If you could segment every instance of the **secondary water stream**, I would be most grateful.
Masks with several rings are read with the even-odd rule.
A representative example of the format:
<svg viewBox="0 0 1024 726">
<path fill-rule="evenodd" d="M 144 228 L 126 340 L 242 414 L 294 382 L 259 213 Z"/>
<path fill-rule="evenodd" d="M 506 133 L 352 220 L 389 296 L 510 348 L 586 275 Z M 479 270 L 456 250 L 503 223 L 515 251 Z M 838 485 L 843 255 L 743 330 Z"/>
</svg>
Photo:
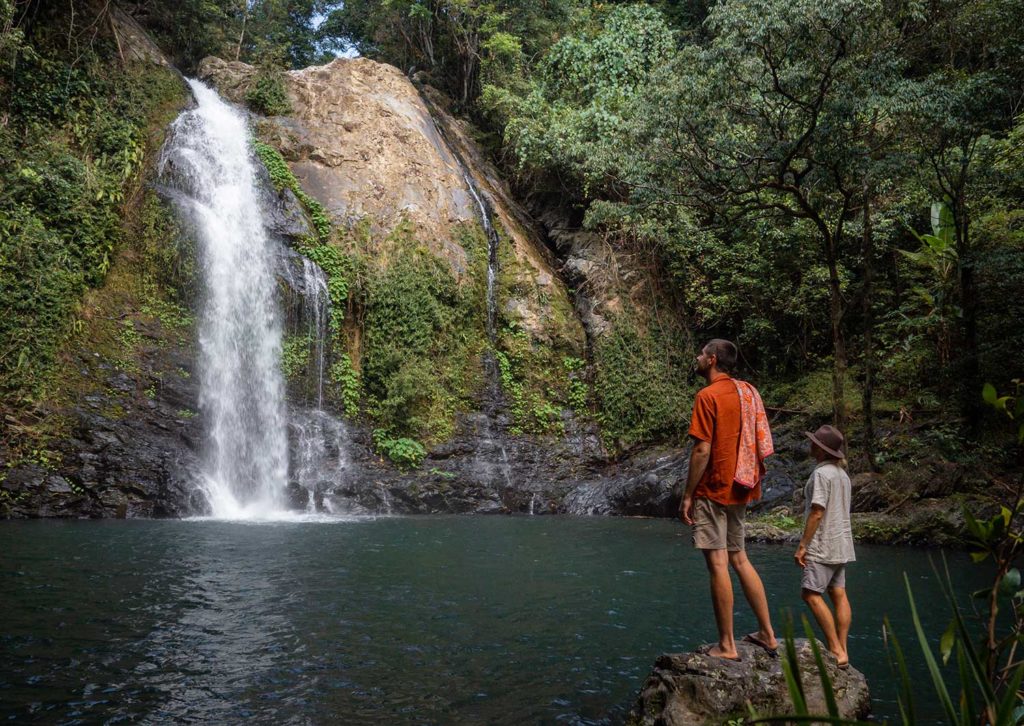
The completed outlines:
<svg viewBox="0 0 1024 726">
<path fill-rule="evenodd" d="M 477 185 L 468 165 L 436 117 L 440 112 L 425 94 L 420 95 L 428 109 L 435 117 L 435 129 L 450 151 L 461 172 L 465 184 L 477 208 L 479 220 L 488 244 L 486 291 L 486 331 L 490 348 L 483 356 L 487 385 L 487 389 L 482 408 L 484 423 L 477 442 L 477 462 L 483 478 L 497 480 L 496 472 L 500 473 L 499 484 L 503 484 L 506 490 L 512 490 L 511 467 L 507 451 L 500 435 L 494 433 L 505 406 L 498 363 L 495 352 L 498 343 L 497 334 L 499 251 L 501 240 L 493 221 L 492 203 Z M 533 514 L 532 502 L 529 513 Z"/>
<path fill-rule="evenodd" d="M 545 517 L 339 519 L 330 524 L 202 521 L 6 522 L 0 529 L 0 602 L 0 720 L 48 723 L 124 722 L 297 724 L 337 723 L 437 724 L 618 723 L 659 653 L 692 649 L 715 634 L 704 565 L 681 524 L 663 520 Z M 950 620 L 925 551 L 863 546 L 848 581 L 854 616 L 850 656 L 871 684 L 876 717 L 898 721 L 895 686 L 881 637 L 882 617 L 889 614 L 911 662 L 921 724 L 941 720 L 911 628 L 902 574 L 908 572 L 926 630 L 936 642 Z M 749 551 L 765 582 L 773 612 L 804 613 L 791 546 L 752 546 Z M 983 569 L 954 552 L 949 563 L 963 593 L 983 586 Z M 755 628 L 741 597 L 737 602 L 737 632 Z"/>
</svg>

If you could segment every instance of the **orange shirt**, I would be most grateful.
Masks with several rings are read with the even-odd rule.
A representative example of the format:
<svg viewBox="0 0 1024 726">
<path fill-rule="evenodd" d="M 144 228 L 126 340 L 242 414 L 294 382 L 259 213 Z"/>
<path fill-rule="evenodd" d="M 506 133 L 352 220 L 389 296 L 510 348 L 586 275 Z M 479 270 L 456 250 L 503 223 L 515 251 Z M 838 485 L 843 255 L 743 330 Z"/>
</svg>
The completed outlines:
<svg viewBox="0 0 1024 726">
<path fill-rule="evenodd" d="M 759 499 L 761 495 L 761 483 L 750 489 L 734 483 L 738 454 L 741 419 L 740 400 L 732 379 L 726 374 L 721 374 L 696 394 L 689 433 L 692 438 L 711 443 L 711 450 L 708 465 L 694 493 L 695 498 L 704 497 L 723 505 L 740 504 Z"/>
</svg>

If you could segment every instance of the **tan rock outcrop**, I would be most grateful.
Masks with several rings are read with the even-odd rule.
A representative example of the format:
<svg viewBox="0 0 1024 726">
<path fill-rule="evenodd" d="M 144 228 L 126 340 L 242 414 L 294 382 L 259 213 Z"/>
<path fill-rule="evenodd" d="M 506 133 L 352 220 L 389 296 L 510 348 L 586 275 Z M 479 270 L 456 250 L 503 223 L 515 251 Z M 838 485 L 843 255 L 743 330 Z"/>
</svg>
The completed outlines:
<svg viewBox="0 0 1024 726">
<path fill-rule="evenodd" d="M 260 120 L 259 134 L 281 152 L 305 191 L 322 203 L 337 224 L 349 225 L 366 218 L 380 238 L 405 219 L 412 223 L 417 238 L 449 263 L 460 278 L 468 269 L 466 252 L 459 243 L 458 227 L 480 222 L 480 211 L 467 183 L 459 156 L 493 208 L 495 223 L 513 254 L 503 256 L 512 267 L 502 273 L 511 280 L 512 299 L 502 301 L 504 314 L 540 341 L 582 350 L 584 337 L 552 258 L 531 227 L 527 215 L 517 207 L 492 166 L 487 164 L 464 127 L 435 107 L 448 136 L 442 134 L 416 86 L 395 67 L 362 58 L 345 59 L 284 74 L 286 90 L 293 109 L 290 115 Z M 256 69 L 245 64 L 207 57 L 199 66 L 199 78 L 215 86 L 223 96 L 241 104 L 256 77 Z"/>
<path fill-rule="evenodd" d="M 449 260 L 459 274 L 465 269 L 465 252 L 452 241 L 455 224 L 477 221 L 477 215 L 457 161 L 442 140 L 415 87 L 396 68 L 366 59 L 338 59 L 329 64 L 285 73 L 287 93 L 294 111 L 287 117 L 272 119 L 261 125 L 260 133 L 282 153 L 305 190 L 323 204 L 336 221 L 343 224 L 368 217 L 376 230 L 387 232 L 405 217 L 413 224 L 418 237 Z M 255 68 L 239 63 L 206 58 L 200 66 L 200 77 L 213 83 L 222 94 L 240 103 L 255 75 Z"/>
</svg>

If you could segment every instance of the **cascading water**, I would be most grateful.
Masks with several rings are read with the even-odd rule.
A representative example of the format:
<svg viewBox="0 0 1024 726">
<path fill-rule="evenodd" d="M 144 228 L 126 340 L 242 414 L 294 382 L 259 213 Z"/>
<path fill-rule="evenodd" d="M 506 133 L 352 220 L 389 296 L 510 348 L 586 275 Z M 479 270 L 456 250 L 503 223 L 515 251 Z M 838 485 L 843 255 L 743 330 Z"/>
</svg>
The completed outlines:
<svg viewBox="0 0 1024 726">
<path fill-rule="evenodd" d="M 327 277 L 320 267 L 307 258 L 303 258 L 303 271 L 305 296 L 311 312 L 309 324 L 316 380 L 316 408 L 323 409 L 323 386 L 326 352 L 325 348 L 328 335 L 328 325 L 330 313 Z"/>
<path fill-rule="evenodd" d="M 280 317 L 275 292 L 275 246 L 263 226 L 248 127 L 242 114 L 221 100 L 215 92 L 198 81 L 189 80 L 197 106 L 181 114 L 173 124 L 160 163 L 159 176 L 195 227 L 204 287 L 204 302 L 199 327 L 200 361 L 200 406 L 208 431 L 203 485 L 213 516 L 227 518 L 260 518 L 283 510 L 288 468 L 284 385 L 280 371 L 282 337 Z"/>
<path fill-rule="evenodd" d="M 322 269 L 308 258 L 301 257 L 301 273 L 297 274 L 295 259 L 284 265 L 289 286 L 301 299 L 301 308 L 289 326 L 290 332 L 302 335 L 309 341 L 309 356 L 303 388 L 306 407 L 293 407 L 290 413 L 291 466 L 290 479 L 298 487 L 297 494 L 305 496 L 305 511 L 312 513 L 322 509 L 333 511 L 330 497 L 325 497 L 341 479 L 347 464 L 346 447 L 348 436 L 344 423 L 324 410 L 324 383 L 327 360 L 327 342 L 330 336 L 331 311 L 327 277 Z M 293 505 L 303 503 L 295 497 Z"/>
<path fill-rule="evenodd" d="M 464 180 L 478 208 L 482 227 L 488 240 L 488 254 L 486 308 L 486 329 L 490 345 L 493 350 L 497 343 L 497 292 L 498 252 L 500 238 L 493 225 L 491 208 L 476 186 L 464 162 L 456 155 L 457 159 L 462 167 Z M 505 485 L 510 490 L 512 486 L 508 454 L 503 444 L 495 440 L 491 430 L 502 396 L 497 362 L 492 352 L 485 354 L 485 364 L 490 390 L 490 404 L 487 412 L 487 431 L 481 442 L 483 448 L 500 454 L 501 460 L 499 466 Z M 494 465 L 492 456 L 485 461 L 485 468 L 492 469 Z"/>
<path fill-rule="evenodd" d="M 488 241 L 488 258 L 486 304 L 487 308 L 486 326 L 488 339 L 492 346 L 496 343 L 497 299 L 496 283 L 498 263 L 498 248 L 501 240 L 493 226 L 490 208 L 478 190 L 468 171 L 464 170 L 463 176 L 468 188 L 478 207 L 482 226 Z"/>
</svg>

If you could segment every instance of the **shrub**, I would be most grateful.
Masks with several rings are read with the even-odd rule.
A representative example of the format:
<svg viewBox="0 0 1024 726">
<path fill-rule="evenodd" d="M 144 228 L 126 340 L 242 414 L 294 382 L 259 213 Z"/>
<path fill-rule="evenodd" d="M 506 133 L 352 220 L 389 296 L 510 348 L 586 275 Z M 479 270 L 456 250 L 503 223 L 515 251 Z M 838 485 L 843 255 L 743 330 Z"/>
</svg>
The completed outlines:
<svg viewBox="0 0 1024 726">
<path fill-rule="evenodd" d="M 425 457 L 427 452 L 423 445 L 413 439 L 405 438 L 392 438 L 384 431 L 379 429 L 374 431 L 373 438 L 377 450 L 401 468 L 410 468 L 419 466 Z"/>
<path fill-rule="evenodd" d="M 246 94 L 246 100 L 250 108 L 257 113 L 268 116 L 286 115 L 292 112 L 292 107 L 287 95 L 281 70 L 265 68 L 260 70 L 253 85 Z"/>
<path fill-rule="evenodd" d="M 689 377 L 691 355 L 680 344 L 684 337 L 678 333 L 655 326 L 643 331 L 629 316 L 623 315 L 614 321 L 612 328 L 595 345 L 595 373 L 594 392 L 598 407 L 598 418 L 606 445 L 614 451 L 622 451 L 634 445 L 681 434 L 688 420 L 693 388 L 686 383 Z"/>
</svg>

